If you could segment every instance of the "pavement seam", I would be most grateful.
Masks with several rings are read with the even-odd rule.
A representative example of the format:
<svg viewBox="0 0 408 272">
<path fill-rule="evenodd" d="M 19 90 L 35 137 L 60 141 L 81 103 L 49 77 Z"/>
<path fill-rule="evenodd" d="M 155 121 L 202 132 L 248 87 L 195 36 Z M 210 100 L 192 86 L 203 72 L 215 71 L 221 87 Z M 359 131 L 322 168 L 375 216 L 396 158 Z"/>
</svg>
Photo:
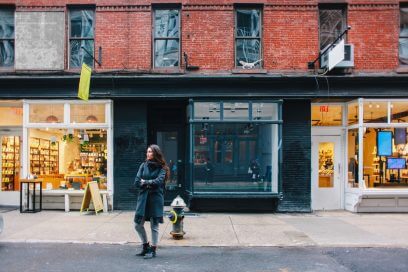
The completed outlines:
<svg viewBox="0 0 408 272">
<path fill-rule="evenodd" d="M 238 243 L 238 244 L 242 244 L 241 243 L 236 232 L 234 225 L 232 221 L 232 220 L 231 216 L 228 216 L 228 217 L 230 220 L 232 228 L 234 232 L 234 234 Z"/>
</svg>

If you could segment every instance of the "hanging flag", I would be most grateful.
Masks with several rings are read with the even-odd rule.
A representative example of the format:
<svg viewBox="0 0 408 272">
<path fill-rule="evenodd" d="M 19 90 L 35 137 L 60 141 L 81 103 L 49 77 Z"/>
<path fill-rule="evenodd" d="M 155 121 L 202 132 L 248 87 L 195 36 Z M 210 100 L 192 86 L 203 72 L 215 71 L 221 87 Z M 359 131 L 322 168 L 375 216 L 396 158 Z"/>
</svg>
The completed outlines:
<svg viewBox="0 0 408 272">
<path fill-rule="evenodd" d="M 84 63 L 83 62 L 80 77 L 80 79 L 78 93 L 78 98 L 82 99 L 87 101 L 89 98 L 89 92 L 91 75 L 92 69 Z"/>
</svg>

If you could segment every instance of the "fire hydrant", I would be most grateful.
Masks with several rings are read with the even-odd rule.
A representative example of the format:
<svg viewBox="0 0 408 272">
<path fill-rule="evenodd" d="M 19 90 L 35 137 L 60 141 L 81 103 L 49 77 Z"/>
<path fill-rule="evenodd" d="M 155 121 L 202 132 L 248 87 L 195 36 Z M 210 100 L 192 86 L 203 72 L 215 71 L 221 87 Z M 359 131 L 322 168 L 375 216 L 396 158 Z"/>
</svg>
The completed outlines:
<svg viewBox="0 0 408 272">
<path fill-rule="evenodd" d="M 183 230 L 184 209 L 186 205 L 183 199 L 178 195 L 172 202 L 171 205 L 172 209 L 169 214 L 168 217 L 170 220 L 172 224 L 172 230 L 170 233 L 173 237 L 173 238 L 177 240 L 182 239 L 185 233 Z"/>
</svg>

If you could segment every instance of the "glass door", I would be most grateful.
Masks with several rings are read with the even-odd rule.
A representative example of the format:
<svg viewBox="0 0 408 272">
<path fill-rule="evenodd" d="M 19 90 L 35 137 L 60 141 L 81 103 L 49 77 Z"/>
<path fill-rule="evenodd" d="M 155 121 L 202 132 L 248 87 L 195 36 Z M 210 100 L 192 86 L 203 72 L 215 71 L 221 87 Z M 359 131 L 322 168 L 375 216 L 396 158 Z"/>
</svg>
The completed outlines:
<svg viewBox="0 0 408 272">
<path fill-rule="evenodd" d="M 21 145 L 21 140 L 20 136 L 14 135 L 0 135 L 1 148 L 0 169 L 0 185 L 1 191 L 19 191 L 19 182 L 21 163 L 20 149 Z"/>
</svg>

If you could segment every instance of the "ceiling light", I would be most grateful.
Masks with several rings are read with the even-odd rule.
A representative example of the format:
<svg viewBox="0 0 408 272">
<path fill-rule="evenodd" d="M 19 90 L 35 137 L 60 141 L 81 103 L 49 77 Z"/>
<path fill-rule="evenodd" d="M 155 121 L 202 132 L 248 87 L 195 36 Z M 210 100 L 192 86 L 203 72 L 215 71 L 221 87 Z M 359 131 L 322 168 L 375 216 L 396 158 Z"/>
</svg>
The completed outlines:
<svg viewBox="0 0 408 272">
<path fill-rule="evenodd" d="M 50 115 L 46 118 L 46 122 L 49 123 L 56 123 L 58 122 L 58 118 L 54 115 Z"/>
<path fill-rule="evenodd" d="M 87 122 L 90 123 L 96 123 L 98 121 L 97 117 L 93 115 L 89 115 L 86 119 Z"/>
</svg>

